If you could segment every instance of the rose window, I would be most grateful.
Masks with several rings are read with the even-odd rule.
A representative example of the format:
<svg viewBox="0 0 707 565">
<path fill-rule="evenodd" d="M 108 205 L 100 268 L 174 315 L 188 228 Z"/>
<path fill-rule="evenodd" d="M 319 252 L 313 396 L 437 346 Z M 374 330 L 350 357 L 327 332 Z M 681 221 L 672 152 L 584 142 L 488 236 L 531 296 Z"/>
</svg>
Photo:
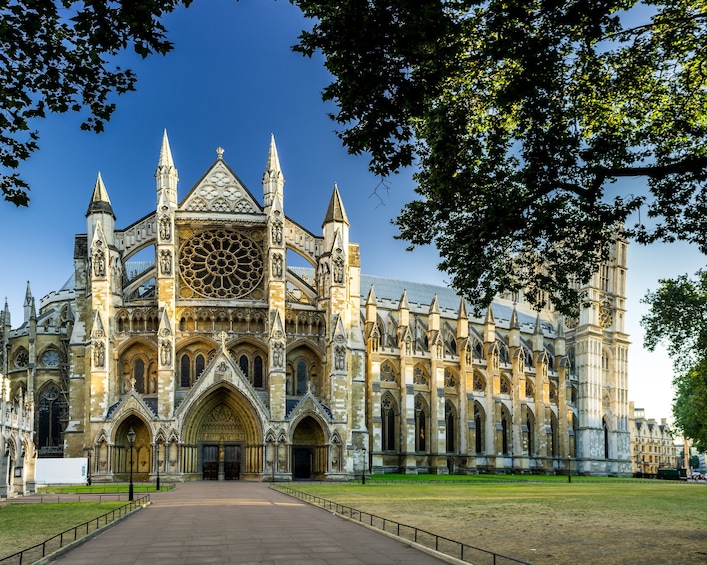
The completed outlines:
<svg viewBox="0 0 707 565">
<path fill-rule="evenodd" d="M 247 295 L 257 288 L 263 278 L 264 271 L 262 249 L 255 241 L 243 233 L 224 230 L 215 230 L 195 234 L 184 243 L 181 249 L 179 262 L 181 275 L 184 282 L 196 295 L 211 298 L 239 298 Z"/>
</svg>

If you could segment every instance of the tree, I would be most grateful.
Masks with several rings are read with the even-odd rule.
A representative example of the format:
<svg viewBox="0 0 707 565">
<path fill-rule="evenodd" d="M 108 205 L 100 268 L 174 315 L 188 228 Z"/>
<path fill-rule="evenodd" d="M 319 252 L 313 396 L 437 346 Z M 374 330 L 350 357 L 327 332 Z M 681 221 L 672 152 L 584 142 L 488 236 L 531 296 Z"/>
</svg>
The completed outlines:
<svg viewBox="0 0 707 565">
<path fill-rule="evenodd" d="M 340 137 L 351 153 L 371 153 L 370 170 L 385 177 L 413 164 L 419 198 L 405 206 L 396 221 L 400 237 L 414 246 L 435 243 L 453 285 L 479 309 L 500 292 L 522 290 L 540 308 L 546 290 L 559 311 L 575 314 L 581 297 L 578 283 L 587 281 L 609 254 L 616 234 L 642 242 L 688 240 L 707 252 L 707 173 L 705 55 L 707 12 L 696 0 L 604 0 L 596 3 L 583 0 L 404 0 L 380 1 L 296 0 L 306 16 L 317 18 L 311 30 L 303 32 L 295 49 L 309 56 L 320 49 L 335 80 L 324 90 L 324 98 L 336 102 Z M 646 177 L 647 194 L 609 196 L 611 184 L 623 176 Z"/>
<path fill-rule="evenodd" d="M 685 274 L 675 279 L 660 280 L 658 290 L 648 293 L 642 301 L 650 305 L 650 313 L 642 317 L 641 324 L 645 331 L 644 346 L 652 352 L 658 344 L 664 344 L 675 366 L 676 375 L 673 380 L 675 394 L 672 408 L 675 428 L 685 437 L 691 438 L 699 451 L 707 451 L 707 272 L 699 270 L 694 281 Z"/>
<path fill-rule="evenodd" d="M 84 130 L 100 132 L 116 107 L 109 96 L 135 90 L 136 76 L 131 70 L 111 66 L 110 58 L 130 46 L 143 58 L 152 53 L 166 54 L 172 47 L 158 18 L 180 4 L 189 5 L 192 0 L 84 0 L 80 2 L 69 0 L 0 0 L 0 170 L 0 187 L 4 199 L 19 206 L 29 203 L 28 186 L 16 170 L 38 147 L 39 132 L 35 129 L 36 121 L 50 113 L 87 112 L 81 125 Z"/>
</svg>

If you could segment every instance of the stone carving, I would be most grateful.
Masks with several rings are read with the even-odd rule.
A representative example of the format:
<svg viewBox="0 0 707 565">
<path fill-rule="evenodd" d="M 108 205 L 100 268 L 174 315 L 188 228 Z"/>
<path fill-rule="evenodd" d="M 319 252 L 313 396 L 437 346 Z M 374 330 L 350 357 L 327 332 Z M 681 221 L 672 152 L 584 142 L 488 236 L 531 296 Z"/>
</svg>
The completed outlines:
<svg viewBox="0 0 707 565">
<path fill-rule="evenodd" d="M 278 342 L 273 345 L 273 367 L 283 367 L 284 357 L 284 345 L 280 342 Z"/>
<path fill-rule="evenodd" d="M 171 240 L 171 222 L 169 216 L 164 216 L 160 217 L 159 224 L 159 231 L 160 239 L 166 242 Z"/>
<path fill-rule="evenodd" d="M 282 278 L 283 268 L 283 259 L 281 253 L 274 253 L 272 261 L 272 273 L 273 277 L 278 278 Z"/>
<path fill-rule="evenodd" d="M 94 366 L 99 367 L 105 367 L 105 344 L 101 341 L 94 341 Z"/>
<path fill-rule="evenodd" d="M 162 275 L 167 275 L 171 274 L 172 266 L 172 259 L 171 252 L 168 250 L 164 249 L 160 251 L 160 267 Z"/>
<path fill-rule="evenodd" d="M 100 241 L 97 241 L 95 244 L 92 256 L 93 266 L 93 272 L 94 276 L 99 277 L 104 277 L 106 272 L 105 267 L 105 254 Z"/>
<path fill-rule="evenodd" d="M 342 284 L 344 280 L 344 259 L 340 256 L 338 256 L 333 259 L 332 266 L 332 271 L 333 283 L 338 284 Z"/>
<path fill-rule="evenodd" d="M 340 371 L 345 369 L 346 348 L 342 345 L 336 345 L 335 348 L 335 356 L 334 360 L 335 370 Z"/>
<path fill-rule="evenodd" d="M 282 222 L 279 218 L 279 212 L 275 212 L 276 218 L 273 222 L 271 227 L 271 231 L 272 243 L 276 245 L 281 245 L 283 237 L 283 229 Z"/>
<path fill-rule="evenodd" d="M 172 350 L 170 341 L 166 339 L 161 341 L 160 354 L 160 358 L 162 366 L 170 366 L 172 362 Z"/>
</svg>

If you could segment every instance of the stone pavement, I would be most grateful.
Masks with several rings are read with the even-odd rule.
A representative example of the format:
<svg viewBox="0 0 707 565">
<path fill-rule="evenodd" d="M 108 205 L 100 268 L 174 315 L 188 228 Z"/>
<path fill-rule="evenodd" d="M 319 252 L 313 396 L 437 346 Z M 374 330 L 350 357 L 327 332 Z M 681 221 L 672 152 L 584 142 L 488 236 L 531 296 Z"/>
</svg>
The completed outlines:
<svg viewBox="0 0 707 565">
<path fill-rule="evenodd" d="M 150 493 L 151 504 L 60 557 L 56 562 L 69 565 L 178 564 L 218 564 L 235 563 L 246 565 L 252 563 L 277 565 L 322 564 L 350 565 L 404 563 L 408 565 L 437 564 L 445 562 L 405 544 L 323 510 L 270 489 L 266 483 L 240 481 L 178 483 L 175 490 Z"/>
</svg>

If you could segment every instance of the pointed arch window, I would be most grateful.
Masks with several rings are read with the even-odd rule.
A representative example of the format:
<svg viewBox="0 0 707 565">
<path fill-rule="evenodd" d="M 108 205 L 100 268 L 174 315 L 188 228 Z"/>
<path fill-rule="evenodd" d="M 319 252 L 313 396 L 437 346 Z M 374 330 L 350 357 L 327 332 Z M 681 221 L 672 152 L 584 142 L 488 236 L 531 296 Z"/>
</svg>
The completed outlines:
<svg viewBox="0 0 707 565">
<path fill-rule="evenodd" d="M 533 455 L 535 452 L 535 421 L 533 415 L 529 409 L 526 415 L 526 422 L 528 442 L 527 445 L 528 455 Z"/>
<path fill-rule="evenodd" d="M 604 458 L 609 460 L 609 428 L 606 419 L 604 419 L 603 422 L 604 447 Z"/>
<path fill-rule="evenodd" d="M 476 453 L 482 453 L 483 449 L 484 441 L 483 442 L 484 435 L 482 414 L 478 404 L 475 404 L 474 409 L 475 437 L 475 449 Z"/>
<path fill-rule="evenodd" d="M 134 387 L 136 392 L 143 394 L 145 393 L 145 364 L 143 359 L 139 358 L 134 361 L 133 366 L 133 376 L 135 384 Z"/>
<path fill-rule="evenodd" d="M 502 453 L 505 455 L 509 453 L 510 441 L 510 418 L 506 411 L 507 410 L 503 410 L 501 420 L 501 433 L 502 431 L 501 443 Z"/>
<path fill-rule="evenodd" d="M 447 453 L 453 453 L 456 451 L 455 444 L 456 446 L 455 436 L 456 424 L 454 414 L 454 407 L 448 399 L 445 403 L 445 418 L 446 440 L 446 449 Z"/>
<path fill-rule="evenodd" d="M 305 360 L 299 360 L 296 366 L 296 395 L 305 395 L 307 388 L 307 366 Z"/>
<path fill-rule="evenodd" d="M 254 387 L 258 388 L 262 388 L 264 386 L 263 371 L 263 360 L 260 355 L 256 355 L 254 359 L 253 368 L 253 383 Z"/>
<path fill-rule="evenodd" d="M 190 360 L 188 354 L 183 354 L 180 360 L 180 387 L 188 387 L 191 385 L 190 374 Z"/>
<path fill-rule="evenodd" d="M 381 451 L 395 451 L 396 422 L 395 411 L 396 406 L 394 401 L 389 394 L 382 399 L 381 406 L 381 442 Z"/>
<path fill-rule="evenodd" d="M 38 432 L 39 447 L 41 452 L 43 448 L 54 447 L 58 447 L 62 445 L 61 433 L 62 431 L 61 419 L 62 413 L 66 408 L 66 404 L 57 386 L 53 383 L 44 388 L 39 397 Z"/>
<path fill-rule="evenodd" d="M 246 379 L 249 378 L 249 361 L 248 357 L 244 354 L 240 356 L 239 361 L 239 367 L 246 378 Z"/>
<path fill-rule="evenodd" d="M 418 396 L 415 401 L 415 448 L 417 452 L 422 452 L 426 451 L 426 439 L 427 435 L 426 428 L 427 419 L 426 414 L 426 408 L 422 399 Z"/>
<path fill-rule="evenodd" d="M 197 380 L 205 370 L 205 365 L 206 361 L 204 355 L 198 354 L 195 361 L 195 380 Z"/>
</svg>

